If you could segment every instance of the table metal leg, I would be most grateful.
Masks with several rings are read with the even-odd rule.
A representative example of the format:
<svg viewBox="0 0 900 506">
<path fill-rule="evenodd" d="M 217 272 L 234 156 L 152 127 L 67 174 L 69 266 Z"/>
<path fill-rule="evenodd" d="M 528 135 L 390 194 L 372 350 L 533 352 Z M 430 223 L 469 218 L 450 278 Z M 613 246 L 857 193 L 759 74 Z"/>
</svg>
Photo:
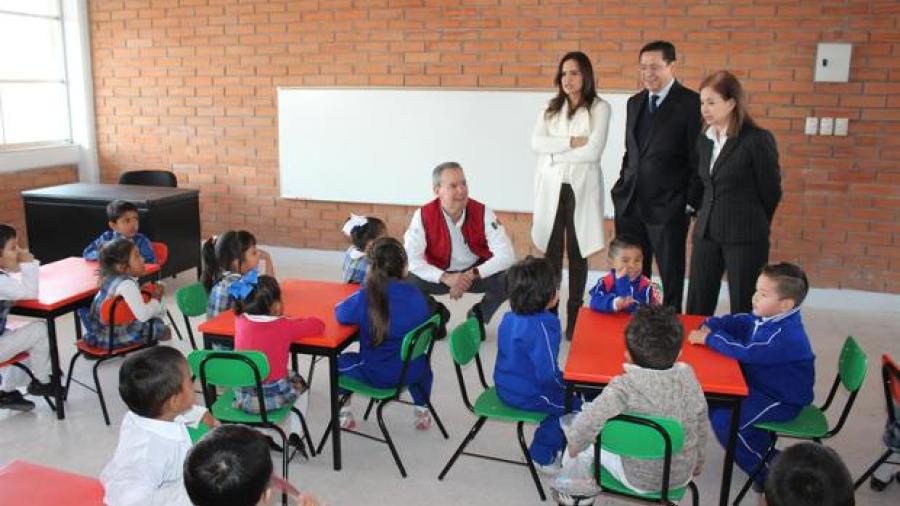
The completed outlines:
<svg viewBox="0 0 900 506">
<path fill-rule="evenodd" d="M 570 383 L 566 383 L 566 387 L 564 405 L 565 412 L 570 413 L 572 409 L 574 397 L 574 386 Z"/>
<path fill-rule="evenodd" d="M 331 418 L 332 422 L 331 427 L 332 432 L 331 436 L 333 449 L 333 467 L 336 472 L 342 469 L 341 454 L 341 431 L 339 419 L 340 402 L 339 397 L 338 372 L 337 353 L 334 353 L 329 356 L 330 393 L 331 397 Z"/>
<path fill-rule="evenodd" d="M 59 363 L 59 356 L 55 323 L 55 318 L 49 316 L 46 320 L 48 335 L 51 366 L 51 381 L 55 394 L 56 414 L 58 419 L 61 420 L 65 418 L 65 409 L 62 382 L 62 374 Z"/>
<path fill-rule="evenodd" d="M 728 506 L 729 500 L 730 490 L 736 445 L 739 427 L 741 404 L 741 398 L 736 398 L 731 400 L 731 420 L 723 467 L 719 506 Z"/>
</svg>

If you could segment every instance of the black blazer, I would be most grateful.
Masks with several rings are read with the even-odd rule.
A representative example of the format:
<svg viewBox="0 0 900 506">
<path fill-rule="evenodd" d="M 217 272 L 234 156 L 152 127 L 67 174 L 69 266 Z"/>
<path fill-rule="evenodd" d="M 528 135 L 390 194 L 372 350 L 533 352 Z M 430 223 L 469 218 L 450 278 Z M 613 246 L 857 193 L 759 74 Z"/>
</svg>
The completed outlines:
<svg viewBox="0 0 900 506">
<path fill-rule="evenodd" d="M 688 202 L 695 208 L 699 206 L 700 183 L 697 179 L 697 159 L 695 147 L 701 124 L 699 95 L 676 81 L 657 111 L 646 139 L 639 144 L 635 135 L 636 123 L 643 107 L 648 107 L 649 93 L 646 89 L 630 97 L 627 103 L 626 149 L 619 178 L 611 191 L 616 214 L 620 216 L 636 210 L 632 207 L 638 205 L 642 219 L 647 223 L 664 224 L 679 214 L 683 215 Z"/>
<path fill-rule="evenodd" d="M 710 164 L 713 142 L 702 133 L 697 140 L 697 150 L 699 157 L 699 177 L 703 184 L 702 202 L 694 230 L 695 238 L 708 238 L 721 243 L 755 242 L 768 239 L 773 216 L 782 195 L 781 180 L 777 148 L 774 138 L 769 131 L 756 127 L 744 126 L 737 137 L 727 139 L 710 174 Z"/>
</svg>

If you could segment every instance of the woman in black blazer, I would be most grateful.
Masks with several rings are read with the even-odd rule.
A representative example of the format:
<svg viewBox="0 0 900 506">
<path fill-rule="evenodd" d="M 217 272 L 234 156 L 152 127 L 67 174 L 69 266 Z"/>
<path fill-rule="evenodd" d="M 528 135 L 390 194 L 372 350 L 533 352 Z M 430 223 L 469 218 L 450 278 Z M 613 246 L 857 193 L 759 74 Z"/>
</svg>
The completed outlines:
<svg viewBox="0 0 900 506">
<path fill-rule="evenodd" d="M 707 126 L 697 139 L 699 177 L 703 184 L 703 198 L 694 229 L 687 308 L 689 314 L 712 315 L 716 308 L 722 275 L 726 271 L 732 313 L 750 312 L 757 275 L 768 260 L 770 228 L 773 216 L 782 194 L 777 147 L 772 134 L 756 125 L 747 112 L 744 93 L 738 79 L 728 71 L 719 71 L 704 79 L 700 87 L 701 113 Z"/>
</svg>

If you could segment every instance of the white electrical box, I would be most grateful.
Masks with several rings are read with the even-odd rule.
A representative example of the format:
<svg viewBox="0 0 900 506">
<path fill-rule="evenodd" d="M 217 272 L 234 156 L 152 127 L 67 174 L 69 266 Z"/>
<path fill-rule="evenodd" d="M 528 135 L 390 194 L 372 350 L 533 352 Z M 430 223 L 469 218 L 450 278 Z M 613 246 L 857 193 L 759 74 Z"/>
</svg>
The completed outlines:
<svg viewBox="0 0 900 506">
<path fill-rule="evenodd" d="M 848 135 L 848 118 L 836 118 L 834 126 L 834 136 L 844 136 Z"/>
<path fill-rule="evenodd" d="M 818 131 L 818 119 L 815 117 L 807 117 L 805 123 L 805 135 L 816 135 Z"/>
<path fill-rule="evenodd" d="M 820 121 L 820 127 L 819 134 L 824 136 L 828 136 L 833 135 L 834 122 L 834 118 L 828 117 L 823 117 Z"/>
<path fill-rule="evenodd" d="M 852 44 L 848 43 L 819 43 L 817 47 L 814 82 L 848 82 L 849 78 Z"/>
</svg>

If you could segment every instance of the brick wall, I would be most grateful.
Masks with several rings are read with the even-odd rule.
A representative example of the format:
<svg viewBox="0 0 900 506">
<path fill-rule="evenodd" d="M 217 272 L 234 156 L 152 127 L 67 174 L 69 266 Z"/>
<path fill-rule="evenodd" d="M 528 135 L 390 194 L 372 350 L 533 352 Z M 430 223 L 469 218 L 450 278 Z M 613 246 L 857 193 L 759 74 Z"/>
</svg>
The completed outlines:
<svg viewBox="0 0 900 506">
<path fill-rule="evenodd" d="M 18 233 L 22 245 L 27 244 L 27 232 L 25 226 L 24 210 L 20 192 L 25 190 L 74 182 L 78 181 L 77 167 L 71 166 L 62 166 L 0 173 L 0 213 L 0 223 L 9 224 L 15 227 Z"/>
<path fill-rule="evenodd" d="M 591 55 L 602 89 L 637 90 L 636 53 L 644 42 L 662 37 L 679 47 L 679 78 L 694 89 L 705 74 L 724 67 L 737 73 L 749 92 L 751 111 L 762 125 L 775 133 L 780 148 L 785 194 L 774 225 L 772 258 L 801 262 L 816 286 L 900 292 L 900 4 L 895 0 L 630 0 L 369 0 L 240 1 L 236 0 L 95 0 L 90 5 L 97 125 L 103 180 L 114 181 L 123 170 L 171 168 L 185 185 L 201 188 L 204 233 L 215 233 L 230 227 L 248 227 L 265 243 L 313 248 L 344 248 L 339 226 L 349 211 L 372 213 L 387 219 L 391 233 L 401 234 L 412 211 L 407 207 L 294 201 L 278 199 L 276 86 L 355 86 L 547 88 L 559 57 L 567 50 L 580 49 Z M 818 41 L 845 41 L 854 43 L 851 83 L 812 83 L 813 61 Z M 849 137 L 809 137 L 802 134 L 805 116 L 850 117 Z M 529 250 L 530 215 L 502 213 L 520 255 Z"/>
</svg>

